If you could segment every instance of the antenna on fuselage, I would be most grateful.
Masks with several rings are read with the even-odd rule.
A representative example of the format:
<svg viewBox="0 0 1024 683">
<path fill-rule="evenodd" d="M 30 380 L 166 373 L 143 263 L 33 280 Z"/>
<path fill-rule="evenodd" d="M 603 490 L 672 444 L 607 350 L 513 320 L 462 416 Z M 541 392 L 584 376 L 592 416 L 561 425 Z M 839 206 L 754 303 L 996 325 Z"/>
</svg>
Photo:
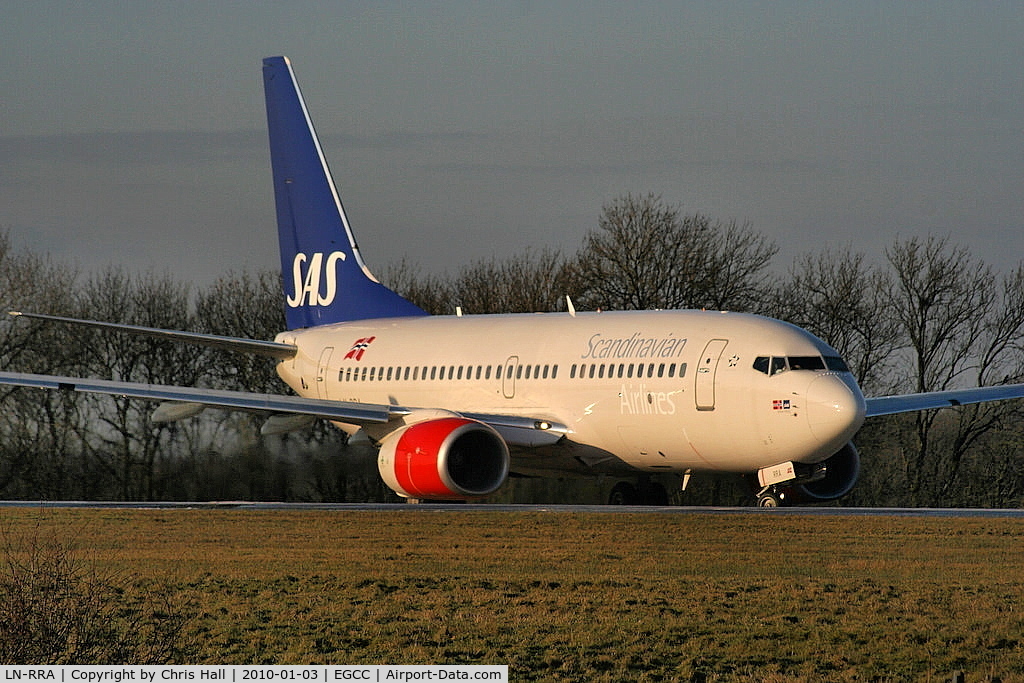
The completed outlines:
<svg viewBox="0 0 1024 683">
<path fill-rule="evenodd" d="M 576 310 L 570 296 L 566 295 L 567 310 L 572 317 L 576 317 Z"/>
</svg>

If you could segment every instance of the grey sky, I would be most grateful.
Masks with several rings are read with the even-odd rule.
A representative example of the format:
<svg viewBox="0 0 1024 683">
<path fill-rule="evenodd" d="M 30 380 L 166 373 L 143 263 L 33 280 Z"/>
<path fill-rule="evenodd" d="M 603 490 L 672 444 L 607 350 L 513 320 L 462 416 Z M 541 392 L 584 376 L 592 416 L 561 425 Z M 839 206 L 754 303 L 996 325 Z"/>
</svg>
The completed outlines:
<svg viewBox="0 0 1024 683">
<path fill-rule="evenodd" d="M 6 66 L 0 73 L 0 223 L 20 246 L 74 260 L 87 272 L 112 262 L 206 282 L 233 268 L 278 266 L 260 69 L 262 57 L 284 53 L 291 58 L 367 261 L 379 273 L 402 256 L 434 272 L 544 244 L 574 251 L 606 202 L 623 193 L 653 193 L 715 218 L 747 220 L 780 245 L 775 270 L 783 271 L 798 253 L 848 245 L 877 257 L 897 236 L 951 235 L 1001 271 L 1013 268 L 1024 254 L 1024 16 L 1015 3 L 478 3 L 101 2 L 16 2 L 5 5 L 0 31 Z"/>
</svg>

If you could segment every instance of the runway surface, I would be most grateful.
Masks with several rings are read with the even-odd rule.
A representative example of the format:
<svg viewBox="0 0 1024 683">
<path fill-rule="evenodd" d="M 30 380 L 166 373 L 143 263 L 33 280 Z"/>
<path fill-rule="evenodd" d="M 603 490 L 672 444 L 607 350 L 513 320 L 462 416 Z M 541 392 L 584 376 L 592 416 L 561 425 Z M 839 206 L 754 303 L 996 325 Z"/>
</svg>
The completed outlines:
<svg viewBox="0 0 1024 683">
<path fill-rule="evenodd" d="M 153 509 L 166 510 L 182 509 L 237 510 L 273 510 L 296 511 L 307 510 L 349 512 L 372 511 L 460 513 L 487 512 L 571 514 L 626 514 L 630 513 L 675 515 L 682 514 L 726 515 L 730 514 L 763 515 L 938 517 L 962 518 L 983 517 L 1024 518 L 1024 509 L 903 508 L 811 507 L 798 507 L 765 509 L 756 507 L 644 506 L 574 505 L 441 504 L 319 503 L 287 503 L 232 501 L 208 502 L 106 502 L 84 501 L 0 501 L 0 508 L 72 509 L 77 508 L 141 510 Z"/>
</svg>

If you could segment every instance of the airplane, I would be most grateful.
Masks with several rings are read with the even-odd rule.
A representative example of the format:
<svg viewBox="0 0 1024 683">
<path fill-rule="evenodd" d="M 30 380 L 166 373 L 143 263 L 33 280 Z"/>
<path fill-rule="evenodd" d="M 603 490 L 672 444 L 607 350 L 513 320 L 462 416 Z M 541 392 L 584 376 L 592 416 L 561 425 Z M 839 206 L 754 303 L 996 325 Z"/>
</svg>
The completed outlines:
<svg viewBox="0 0 1024 683">
<path fill-rule="evenodd" d="M 860 457 L 851 439 L 868 417 L 1024 397 L 1024 384 L 866 398 L 839 353 L 819 338 L 793 324 L 749 313 L 691 310 L 577 312 L 567 297 L 567 312 L 494 315 L 430 315 L 379 282 L 364 263 L 289 59 L 280 55 L 262 61 L 287 326 L 272 342 L 17 312 L 13 315 L 144 335 L 270 357 L 294 396 L 1 372 L 0 384 L 125 396 L 160 402 L 151 418 L 156 422 L 181 421 L 210 407 L 266 413 L 263 434 L 280 434 L 306 427 L 315 419 L 326 419 L 351 435 L 363 434 L 379 447 L 378 468 L 384 482 L 402 498 L 459 502 L 480 499 L 498 491 L 510 476 L 610 476 L 621 480 L 612 490 L 609 503 L 662 504 L 669 500 L 660 475 L 673 475 L 685 488 L 694 472 L 729 472 L 757 476 L 756 503 L 764 507 L 835 500 L 851 491 L 860 473 Z"/>
</svg>

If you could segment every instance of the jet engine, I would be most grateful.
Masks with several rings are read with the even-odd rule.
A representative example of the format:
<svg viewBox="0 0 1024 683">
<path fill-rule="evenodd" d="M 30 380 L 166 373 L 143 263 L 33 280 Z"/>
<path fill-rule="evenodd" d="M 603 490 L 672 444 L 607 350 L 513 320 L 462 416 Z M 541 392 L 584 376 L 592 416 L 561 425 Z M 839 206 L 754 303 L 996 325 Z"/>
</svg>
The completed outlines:
<svg viewBox="0 0 1024 683">
<path fill-rule="evenodd" d="M 411 424 L 389 435 L 382 441 L 378 457 L 378 467 L 383 480 L 390 488 L 403 497 L 439 500 L 464 500 L 488 495 L 498 489 L 508 476 L 510 459 L 507 444 L 493 428 L 481 422 L 459 417 L 445 417 Z"/>
<path fill-rule="evenodd" d="M 790 502 L 818 502 L 834 500 L 847 494 L 853 487 L 858 479 L 860 467 L 860 459 L 858 451 L 852 442 L 848 442 L 843 448 L 815 467 L 818 473 L 811 481 L 792 485 Z"/>
</svg>

